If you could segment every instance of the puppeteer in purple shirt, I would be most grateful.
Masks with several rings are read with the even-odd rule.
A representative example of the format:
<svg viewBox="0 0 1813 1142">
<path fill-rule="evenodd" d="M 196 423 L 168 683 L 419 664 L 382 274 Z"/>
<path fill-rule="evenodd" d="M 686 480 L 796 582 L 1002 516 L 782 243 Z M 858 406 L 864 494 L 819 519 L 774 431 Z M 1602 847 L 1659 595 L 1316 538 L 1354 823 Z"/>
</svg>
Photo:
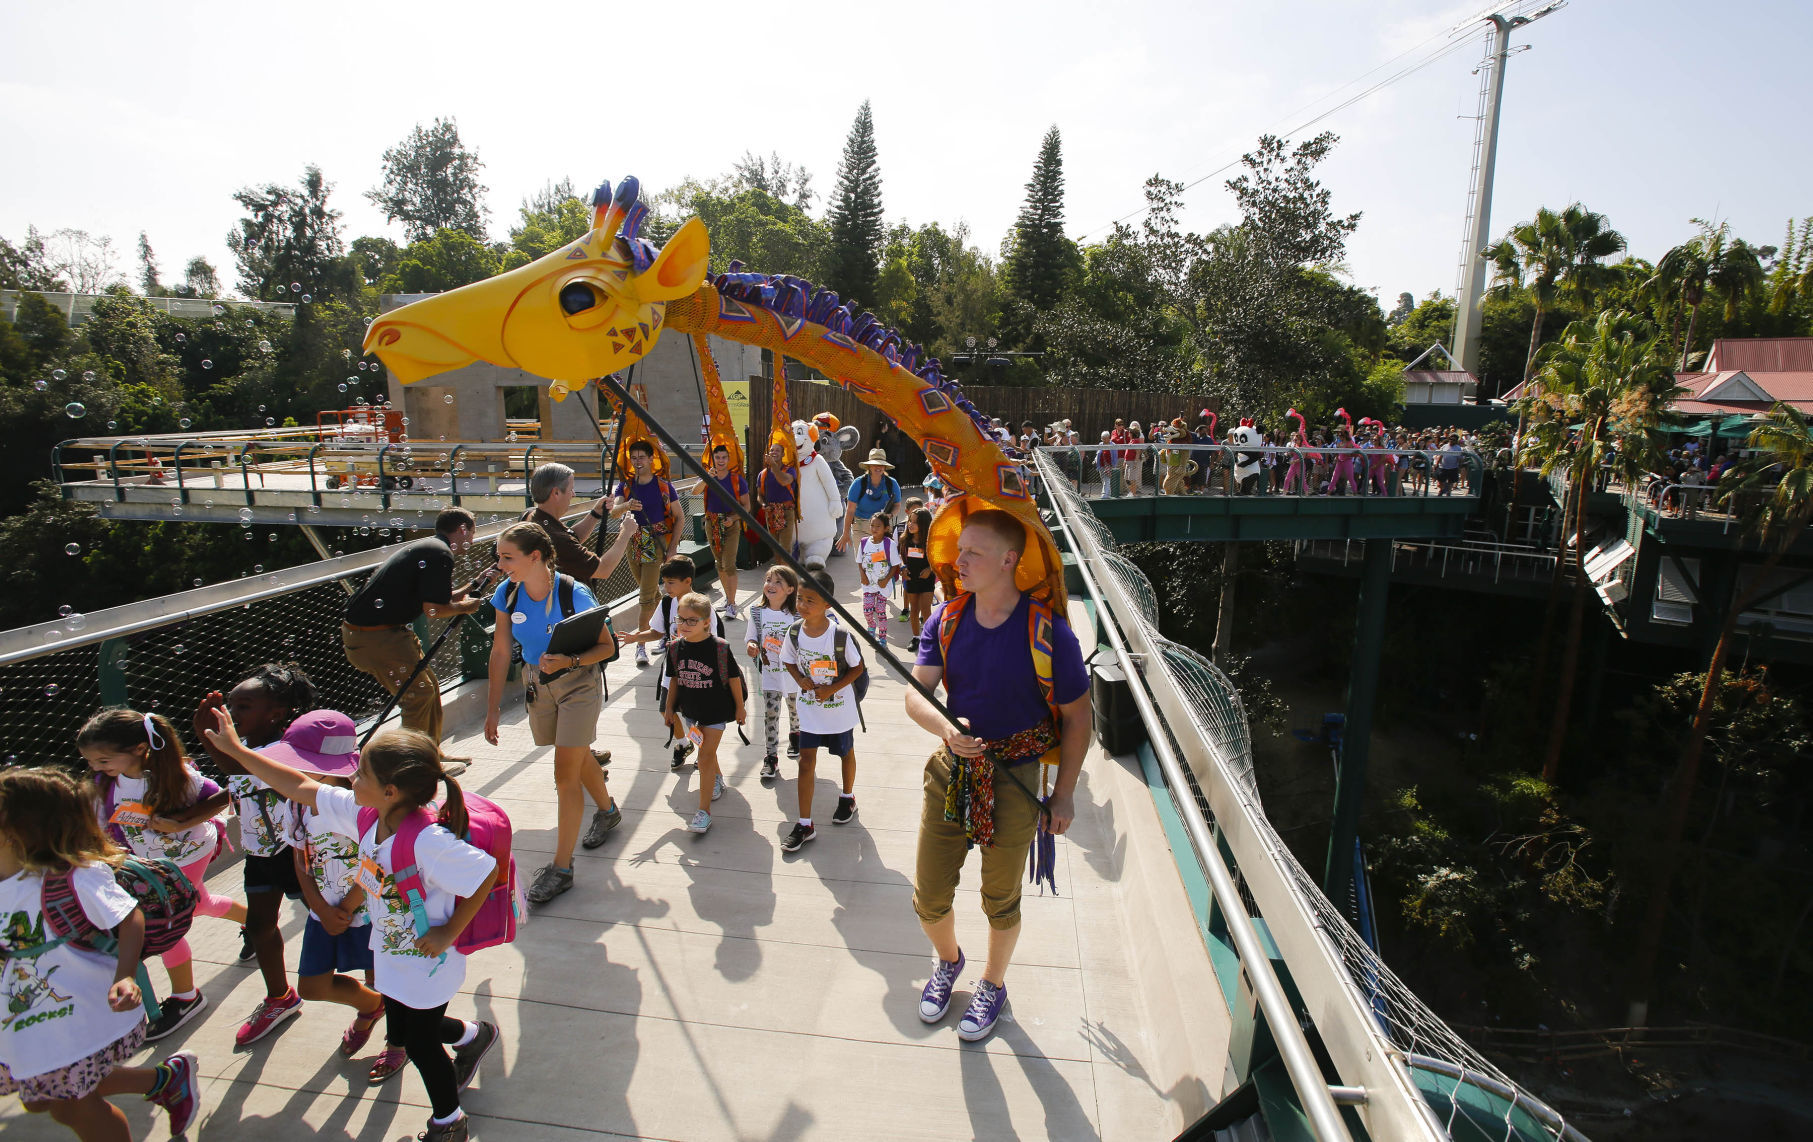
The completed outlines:
<svg viewBox="0 0 1813 1142">
<path fill-rule="evenodd" d="M 966 606 L 952 637 L 950 661 L 956 666 L 946 668 L 943 680 L 948 693 L 947 704 L 954 715 L 968 719 L 974 736 L 996 741 L 1034 726 L 1050 714 L 1035 674 L 1028 634 L 1029 595 L 1023 594 L 1011 617 L 995 629 L 984 628 L 976 619 L 974 600 Z M 1077 700 L 1088 691 L 1089 681 L 1076 636 L 1065 618 L 1058 614 L 1053 621 L 1053 678 L 1056 701 L 1061 705 Z M 946 605 L 934 607 L 923 629 L 917 665 L 946 666 L 937 637 Z"/>
</svg>

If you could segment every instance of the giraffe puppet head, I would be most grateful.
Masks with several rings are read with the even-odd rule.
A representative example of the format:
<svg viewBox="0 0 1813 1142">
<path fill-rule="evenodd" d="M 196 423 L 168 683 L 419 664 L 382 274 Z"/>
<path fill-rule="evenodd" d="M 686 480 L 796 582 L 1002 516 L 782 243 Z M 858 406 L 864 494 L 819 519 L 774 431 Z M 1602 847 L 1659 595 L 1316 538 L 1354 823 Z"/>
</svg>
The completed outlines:
<svg viewBox="0 0 1813 1142">
<path fill-rule="evenodd" d="M 479 360 L 553 379 L 557 398 L 588 380 L 627 367 L 650 351 L 661 333 L 666 303 L 696 292 L 706 276 L 709 248 L 707 230 L 696 218 L 687 221 L 659 252 L 637 235 L 647 210 L 638 200 L 639 186 L 633 177 L 622 180 L 613 196 L 608 181 L 594 191 L 593 229 L 582 238 L 515 270 L 407 305 L 378 318 L 367 331 L 364 343 L 405 385 Z"/>
</svg>

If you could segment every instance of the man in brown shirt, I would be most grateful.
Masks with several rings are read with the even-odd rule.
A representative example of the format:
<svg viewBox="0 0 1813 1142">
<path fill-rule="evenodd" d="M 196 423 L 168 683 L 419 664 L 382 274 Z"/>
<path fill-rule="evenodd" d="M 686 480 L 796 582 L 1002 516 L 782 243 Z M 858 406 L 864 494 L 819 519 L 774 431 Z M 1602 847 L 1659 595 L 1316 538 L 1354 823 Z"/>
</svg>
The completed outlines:
<svg viewBox="0 0 1813 1142">
<path fill-rule="evenodd" d="M 574 472 L 566 465 L 551 462 L 539 465 L 531 475 L 529 485 L 530 495 L 536 506 L 521 517 L 524 521 L 536 523 L 547 532 L 554 545 L 558 570 L 582 582 L 608 578 L 618 566 L 638 528 L 633 517 L 624 518 L 619 534 L 610 548 L 601 555 L 592 552 L 583 544 L 610 511 L 610 498 L 602 495 L 573 528 L 569 529 L 562 518 L 569 513 L 574 497 Z"/>
</svg>

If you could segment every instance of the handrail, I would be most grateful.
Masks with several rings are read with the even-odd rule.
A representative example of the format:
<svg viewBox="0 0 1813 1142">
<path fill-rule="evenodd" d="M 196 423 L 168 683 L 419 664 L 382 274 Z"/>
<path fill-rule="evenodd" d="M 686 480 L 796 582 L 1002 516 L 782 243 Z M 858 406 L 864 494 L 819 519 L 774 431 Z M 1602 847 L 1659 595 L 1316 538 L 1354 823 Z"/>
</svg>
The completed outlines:
<svg viewBox="0 0 1813 1142">
<path fill-rule="evenodd" d="M 1534 1118 L 1548 1128 L 1557 1132 L 1564 1142 L 1589 1142 L 1589 1140 L 1545 1103 L 1514 1087 L 1501 1082 L 1491 1077 L 1455 1064 L 1415 1053 L 1406 1055 L 1407 1065 L 1451 1078 L 1458 1083 L 1475 1086 L 1509 1102 L 1514 1112 L 1520 1110 Z"/>
<path fill-rule="evenodd" d="M 1181 810 L 1180 815 L 1217 900 L 1223 902 L 1230 933 L 1292 1083 L 1317 1138 L 1327 1142 L 1352 1139 L 1326 1081 L 1248 915 L 1217 844 L 1192 795 L 1181 763 L 1164 733 L 1150 735 L 1150 743 Z M 1076 563 L 1092 598 L 1109 604 L 1108 620 L 1100 624 L 1117 655 L 1130 666 L 1140 661 L 1123 640 L 1117 619 L 1115 601 L 1104 593 L 1089 564 L 1100 554 L 1092 551 Z M 1146 689 L 1143 670 L 1127 670 L 1130 690 L 1143 719 L 1151 726 L 1165 724 Z M 1081 528 L 1071 528 L 1066 521 L 1065 529 L 1075 543 L 1089 544 Z M 1119 597 L 1119 586 L 1114 587 L 1120 608 L 1131 607 L 1131 601 Z"/>
</svg>

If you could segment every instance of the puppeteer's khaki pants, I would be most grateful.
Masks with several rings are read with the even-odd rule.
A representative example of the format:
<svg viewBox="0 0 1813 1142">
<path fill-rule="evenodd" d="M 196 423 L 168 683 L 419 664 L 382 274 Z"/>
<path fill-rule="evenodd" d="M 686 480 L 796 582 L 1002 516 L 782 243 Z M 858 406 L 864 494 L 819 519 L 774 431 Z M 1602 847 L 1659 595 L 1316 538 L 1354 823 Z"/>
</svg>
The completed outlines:
<svg viewBox="0 0 1813 1142">
<path fill-rule="evenodd" d="M 1015 777 L 1036 789 L 1040 769 L 1035 762 L 1016 767 L 1014 778 L 997 770 L 993 782 L 995 794 L 994 844 L 981 849 L 981 893 L 983 910 L 992 929 L 1005 930 L 1015 927 L 1021 920 L 1021 886 L 1039 817 L 1038 805 L 1015 782 Z M 953 757 L 942 745 L 927 763 L 924 773 L 924 796 L 918 843 L 913 900 L 916 913 L 925 924 L 934 924 L 950 914 L 968 848 L 963 820 L 945 821 L 945 798 L 953 766 Z"/>
<path fill-rule="evenodd" d="M 376 678 L 387 692 L 394 694 L 414 669 L 423 654 L 423 648 L 412 628 L 407 626 L 374 630 L 364 630 L 342 623 L 342 635 L 346 657 L 354 667 Z M 425 667 L 398 701 L 404 728 L 421 731 L 440 743 L 443 717 L 438 680 L 431 667 Z"/>
</svg>

